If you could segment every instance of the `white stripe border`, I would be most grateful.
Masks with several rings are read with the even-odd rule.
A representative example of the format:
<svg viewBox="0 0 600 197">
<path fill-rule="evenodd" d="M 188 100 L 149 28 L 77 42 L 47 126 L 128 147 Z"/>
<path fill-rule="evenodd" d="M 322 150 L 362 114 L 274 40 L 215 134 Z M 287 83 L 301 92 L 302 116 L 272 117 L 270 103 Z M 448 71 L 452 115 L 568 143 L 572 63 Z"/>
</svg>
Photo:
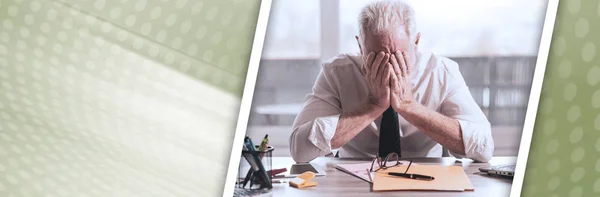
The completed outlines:
<svg viewBox="0 0 600 197">
<path fill-rule="evenodd" d="M 229 197 L 233 196 L 235 185 L 235 180 L 238 173 L 238 169 L 240 161 L 243 142 L 243 140 L 247 130 L 247 126 L 257 77 L 258 70 L 262 53 L 265 36 L 272 2 L 271 0 L 261 0 L 261 3 L 256 28 L 251 53 L 248 69 L 243 92 L 238 118 L 237 124 L 232 146 L 228 169 L 223 190 L 223 197 Z"/>
<path fill-rule="evenodd" d="M 532 136 L 537 114 L 540 95 L 550 48 L 556 17 L 559 0 L 549 0 L 547 6 L 546 15 L 543 27 L 533 80 L 524 125 L 519 148 L 515 174 L 512 185 L 510 197 L 519 197 L 521 194 L 523 183 L 530 147 Z"/>
</svg>

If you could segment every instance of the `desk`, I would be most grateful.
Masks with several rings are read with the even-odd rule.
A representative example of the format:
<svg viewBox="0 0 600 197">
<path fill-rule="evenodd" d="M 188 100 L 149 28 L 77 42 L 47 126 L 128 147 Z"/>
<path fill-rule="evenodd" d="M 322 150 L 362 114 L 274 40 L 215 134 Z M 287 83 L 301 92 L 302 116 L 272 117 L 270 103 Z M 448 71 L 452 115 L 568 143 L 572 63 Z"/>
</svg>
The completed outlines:
<svg viewBox="0 0 600 197">
<path fill-rule="evenodd" d="M 489 176 L 478 171 L 479 167 L 486 167 L 493 165 L 507 164 L 516 162 L 516 157 L 495 157 L 488 163 L 474 163 L 470 160 L 457 160 L 453 157 L 439 158 L 414 158 L 412 162 L 424 165 L 430 164 L 443 165 L 452 165 L 463 166 L 476 191 L 466 192 L 446 192 L 424 191 L 404 191 L 382 192 L 371 192 L 371 187 L 369 183 L 339 170 L 335 169 L 335 164 L 346 163 L 357 163 L 370 162 L 370 160 L 343 159 L 328 157 L 315 159 L 311 164 L 325 170 L 327 175 L 322 177 L 317 177 L 312 180 L 318 181 L 318 186 L 310 188 L 300 189 L 289 187 L 287 183 L 274 184 L 273 195 L 275 197 L 284 196 L 288 197 L 303 196 L 468 196 L 505 197 L 509 196 L 512 183 L 511 179 Z M 291 157 L 273 157 L 273 167 L 278 168 L 285 167 L 289 169 L 294 162 Z"/>
</svg>

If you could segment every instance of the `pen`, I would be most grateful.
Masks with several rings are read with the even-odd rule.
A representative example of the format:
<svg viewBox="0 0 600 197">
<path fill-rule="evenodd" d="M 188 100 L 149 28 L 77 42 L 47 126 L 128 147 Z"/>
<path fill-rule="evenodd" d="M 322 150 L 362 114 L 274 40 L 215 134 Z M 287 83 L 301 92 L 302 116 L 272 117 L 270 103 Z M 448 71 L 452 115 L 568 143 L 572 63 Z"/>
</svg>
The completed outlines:
<svg viewBox="0 0 600 197">
<path fill-rule="evenodd" d="M 413 179 L 424 180 L 430 181 L 435 179 L 434 177 L 425 175 L 415 174 L 397 173 L 391 172 L 386 173 L 389 175 L 402 177 L 407 178 Z"/>
<path fill-rule="evenodd" d="M 259 151 L 264 151 L 267 149 L 268 143 L 268 133 L 263 139 L 259 147 Z M 247 173 L 245 180 L 244 178 L 243 186 L 241 187 L 245 187 L 245 186 L 249 179 L 250 180 L 253 175 L 253 172 L 258 170 L 250 168 Z M 260 156 L 261 160 L 263 158 L 264 154 L 265 153 L 261 153 Z M 270 171 L 266 173 L 270 174 Z M 245 150 L 248 148 L 244 147 Z"/>
<path fill-rule="evenodd" d="M 254 172 L 259 171 L 259 169 L 258 165 L 250 153 L 242 153 L 242 154 L 248 162 L 249 163 L 251 167 L 247 173 L 247 174 L 243 182 L 243 186 L 241 187 L 245 187 L 252 177 L 254 173 Z M 243 150 L 246 151 L 250 151 L 250 148 L 252 147 L 249 146 L 251 142 L 249 142 L 249 138 L 250 137 L 246 136 L 244 142 Z"/>
<path fill-rule="evenodd" d="M 243 186 L 242 187 L 244 188 L 253 175 L 253 171 L 254 172 L 252 169 L 252 167 L 248 172 L 243 182 Z"/>
<path fill-rule="evenodd" d="M 247 136 L 246 136 L 244 140 L 244 143 L 247 148 L 250 152 L 248 153 L 254 158 L 254 162 L 258 165 L 259 170 L 254 172 L 259 176 L 258 178 L 262 181 L 261 185 L 267 186 L 268 188 L 272 188 L 272 186 L 270 178 L 265 169 L 262 163 L 260 156 L 257 151 L 251 139 Z"/>
<path fill-rule="evenodd" d="M 259 171 L 259 169 L 258 165 L 255 161 L 251 154 L 249 153 L 245 153 L 241 154 L 243 155 L 250 165 L 250 168 L 243 182 L 243 186 L 241 187 L 245 187 L 248 182 L 252 177 L 254 173 L 254 172 Z"/>
<path fill-rule="evenodd" d="M 268 140 L 268 135 L 267 133 L 261 142 L 260 146 L 259 147 L 259 151 L 261 151 L 261 152 L 266 150 L 268 146 L 269 138 Z M 263 158 L 264 154 L 265 153 L 261 153 L 260 155 L 261 159 Z"/>
</svg>

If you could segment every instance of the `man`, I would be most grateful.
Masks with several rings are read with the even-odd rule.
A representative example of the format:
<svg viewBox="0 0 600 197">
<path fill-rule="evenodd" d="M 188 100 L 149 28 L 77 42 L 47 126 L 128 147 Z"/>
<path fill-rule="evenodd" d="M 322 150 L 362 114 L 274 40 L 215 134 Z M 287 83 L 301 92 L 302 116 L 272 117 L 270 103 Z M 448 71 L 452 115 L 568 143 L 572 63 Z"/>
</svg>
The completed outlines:
<svg viewBox="0 0 600 197">
<path fill-rule="evenodd" d="M 311 93 L 307 97 L 303 108 L 293 124 L 293 132 L 290 138 L 291 154 L 296 162 L 307 162 L 317 157 L 334 153 L 342 157 L 372 158 L 376 156 L 383 157 L 393 152 L 403 157 L 441 157 L 445 147 L 453 156 L 470 158 L 477 161 L 486 162 L 491 159 L 494 148 L 490 125 L 487 119 L 473 99 L 455 61 L 428 53 L 419 53 L 418 48 L 420 33 L 416 32 L 414 10 L 404 1 L 378 1 L 370 4 L 363 8 L 359 17 L 360 34 L 356 38 L 360 48 L 361 54 L 341 54 L 324 63 Z"/>
</svg>

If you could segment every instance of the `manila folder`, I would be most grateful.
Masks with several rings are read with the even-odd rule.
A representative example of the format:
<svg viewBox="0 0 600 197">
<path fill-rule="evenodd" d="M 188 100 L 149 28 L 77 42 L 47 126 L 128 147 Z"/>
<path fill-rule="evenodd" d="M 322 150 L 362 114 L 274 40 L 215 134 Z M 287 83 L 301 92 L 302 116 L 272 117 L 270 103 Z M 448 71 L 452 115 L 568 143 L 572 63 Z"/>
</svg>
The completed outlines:
<svg viewBox="0 0 600 197">
<path fill-rule="evenodd" d="M 407 166 L 403 165 L 381 170 L 374 173 L 373 187 L 373 191 L 396 191 L 400 190 L 421 191 L 475 191 L 462 166 L 451 166 L 429 165 L 415 165 L 411 166 L 407 173 L 412 174 L 419 174 L 432 176 L 436 179 L 430 181 L 414 179 L 388 175 L 387 172 L 393 172 L 404 173 Z"/>
</svg>

